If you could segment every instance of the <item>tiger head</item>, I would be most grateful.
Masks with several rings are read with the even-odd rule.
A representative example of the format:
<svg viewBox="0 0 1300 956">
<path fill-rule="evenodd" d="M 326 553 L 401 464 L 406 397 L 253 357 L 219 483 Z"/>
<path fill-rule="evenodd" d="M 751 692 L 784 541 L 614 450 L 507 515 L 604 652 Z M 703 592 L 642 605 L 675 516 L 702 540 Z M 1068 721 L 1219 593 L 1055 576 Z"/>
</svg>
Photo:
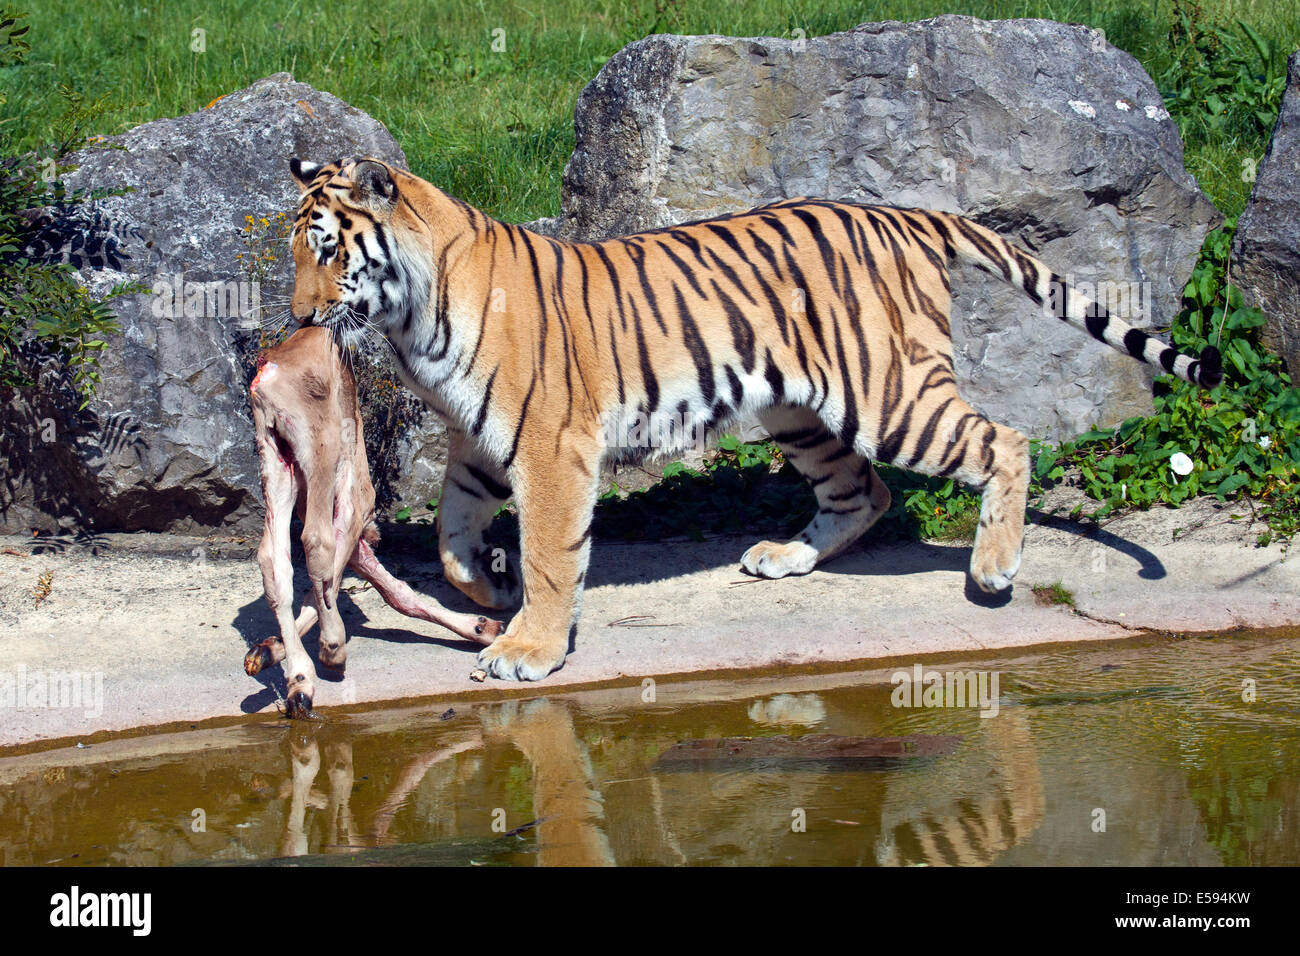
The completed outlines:
<svg viewBox="0 0 1300 956">
<path fill-rule="evenodd" d="M 367 334 L 387 332 L 390 323 L 421 308 L 418 283 L 413 283 L 411 260 L 401 253 L 426 232 L 422 218 L 401 194 L 398 181 L 419 182 L 376 159 L 352 159 L 317 165 L 295 158 L 290 161 L 291 172 L 300 187 L 301 197 L 290 241 L 296 269 L 290 314 L 301 324 L 327 326 L 343 346 L 357 345 Z"/>
</svg>

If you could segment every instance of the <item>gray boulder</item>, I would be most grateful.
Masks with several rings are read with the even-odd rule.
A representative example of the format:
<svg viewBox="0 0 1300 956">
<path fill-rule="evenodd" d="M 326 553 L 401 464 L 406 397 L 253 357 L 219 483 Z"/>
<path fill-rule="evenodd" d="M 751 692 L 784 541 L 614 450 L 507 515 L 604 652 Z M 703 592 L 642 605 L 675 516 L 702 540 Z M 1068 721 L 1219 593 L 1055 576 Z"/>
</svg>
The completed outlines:
<svg viewBox="0 0 1300 956">
<path fill-rule="evenodd" d="M 1113 309 L 1139 327 L 1168 327 L 1205 234 L 1222 219 L 1183 167 L 1183 147 L 1156 88 L 1137 61 L 1088 28 L 1038 20 L 994 21 L 946 16 L 924 22 L 865 24 L 849 32 L 811 39 L 652 36 L 620 50 L 582 92 L 575 110 L 577 145 L 564 173 L 563 220 L 557 232 L 567 238 L 596 239 L 734 211 L 784 197 L 809 195 L 961 212 L 1016 241 L 1073 282 L 1103 283 Z M 1046 322 L 1022 294 L 965 266 L 954 278 L 953 324 L 957 366 L 966 397 L 992 417 L 1038 436 L 1061 437 L 1151 410 L 1150 374 L 1139 365 L 1061 323 Z"/>
<path fill-rule="evenodd" d="M 80 167 L 64 178 L 69 188 L 132 189 L 124 194 L 49 213 L 32 254 L 71 261 L 88 287 L 99 293 L 122 281 L 136 281 L 152 291 L 113 300 L 122 329 L 103 352 L 101 388 L 87 409 L 55 382 L 14 395 L 0 410 L 6 426 L 0 472 L 0 526 L 7 530 L 76 529 L 255 532 L 261 525 L 261 489 L 246 390 L 259 342 L 286 318 L 293 264 L 283 240 L 263 244 L 273 255 L 258 282 L 238 255 L 250 252 L 239 234 L 249 216 L 270 221 L 281 211 L 291 217 L 299 195 L 286 166 L 293 155 L 322 161 L 350 154 L 373 155 L 405 168 L 404 154 L 382 124 L 336 98 L 278 73 L 189 115 L 147 123 L 76 157 Z M 401 488 L 395 446 L 427 451 L 438 446 L 441 430 L 408 393 L 386 390 L 380 430 L 402 429 L 402 435 L 381 434 L 376 487 L 422 503 L 437 487 Z M 371 379 L 391 377 L 378 368 Z"/>
<path fill-rule="evenodd" d="M 1262 337 L 1265 345 L 1284 357 L 1293 380 L 1300 372 L 1300 51 L 1289 58 L 1287 84 L 1270 144 L 1258 171 L 1248 205 L 1239 219 L 1233 250 L 1233 280 L 1241 287 L 1244 301 L 1263 310 L 1269 318 Z"/>
</svg>

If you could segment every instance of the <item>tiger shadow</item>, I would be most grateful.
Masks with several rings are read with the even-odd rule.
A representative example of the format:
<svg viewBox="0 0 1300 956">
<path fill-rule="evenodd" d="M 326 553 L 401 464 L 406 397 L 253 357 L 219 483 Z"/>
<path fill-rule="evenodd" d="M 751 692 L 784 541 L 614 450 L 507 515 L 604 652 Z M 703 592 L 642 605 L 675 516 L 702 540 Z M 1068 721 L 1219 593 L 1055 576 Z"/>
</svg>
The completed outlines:
<svg viewBox="0 0 1300 956">
<path fill-rule="evenodd" d="M 733 512 L 718 507 L 717 477 L 679 474 L 637 494 L 598 501 L 593 518 L 593 552 L 586 579 L 587 587 L 661 581 L 704 570 L 738 567 L 744 550 L 759 540 L 785 541 L 794 537 L 816 511 L 816 502 L 806 481 L 783 472 L 768 474 L 764 465 L 735 471 L 728 486 Z M 817 566 L 820 572 L 889 577 L 935 571 L 967 571 L 972 546 L 935 544 L 908 538 L 908 532 L 899 528 L 898 504 L 884 520 L 841 554 Z M 1138 578 L 1159 581 L 1168 574 L 1160 559 L 1144 546 L 1100 527 L 1030 508 L 1026 522 L 1062 531 L 1124 555 L 1138 565 Z M 431 526 L 383 524 L 384 544 L 443 584 L 437 557 L 437 537 Z M 515 514 L 499 514 L 484 537 L 488 547 L 498 547 L 518 558 L 518 523 Z M 973 604 L 998 607 L 1008 603 L 1011 593 L 986 595 L 967 574 L 965 596 Z M 646 549 L 645 559 L 601 560 L 612 545 Z M 454 602 L 456 592 L 448 588 L 445 593 Z"/>
</svg>

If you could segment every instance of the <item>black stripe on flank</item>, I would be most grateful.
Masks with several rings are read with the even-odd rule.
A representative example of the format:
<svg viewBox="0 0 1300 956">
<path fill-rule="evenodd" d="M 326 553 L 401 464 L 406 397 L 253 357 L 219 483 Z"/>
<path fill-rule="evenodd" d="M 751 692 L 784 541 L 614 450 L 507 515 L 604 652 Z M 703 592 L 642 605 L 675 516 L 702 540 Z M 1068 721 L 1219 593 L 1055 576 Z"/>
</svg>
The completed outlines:
<svg viewBox="0 0 1300 956">
<path fill-rule="evenodd" d="M 822 409 L 830 396 L 830 392 L 829 381 L 825 372 L 820 366 L 816 366 L 816 370 L 821 380 L 821 398 L 817 403 L 813 410 L 820 415 Z"/>
<path fill-rule="evenodd" d="M 659 387 L 648 352 L 641 324 L 638 319 L 634 307 L 635 331 L 640 364 L 640 368 L 647 399 L 648 406 L 645 410 L 647 414 L 654 412 L 658 406 L 659 398 Z"/>
<path fill-rule="evenodd" d="M 715 280 L 710 280 L 713 289 L 720 301 L 727 315 L 734 346 L 741 359 L 743 368 L 747 373 L 752 372 L 755 364 L 754 348 L 755 338 L 753 329 L 737 305 L 719 286 Z M 678 297 L 679 308 L 682 307 L 680 293 Z"/>
<path fill-rule="evenodd" d="M 678 256 L 674 253 L 668 245 L 661 241 L 656 244 L 670 259 L 686 279 L 695 293 L 701 298 L 706 298 L 705 294 L 695 277 L 694 273 L 688 265 Z"/>
<path fill-rule="evenodd" d="M 663 319 L 658 303 L 657 297 L 651 285 L 645 265 L 646 254 L 644 250 L 634 242 L 624 241 L 623 245 L 637 273 L 644 298 L 650 312 L 664 335 L 668 334 L 667 326 Z"/>
<path fill-rule="evenodd" d="M 609 341 L 615 370 L 618 389 L 618 398 L 620 406 L 625 403 L 625 385 L 618 353 L 618 345 L 612 319 L 612 312 L 607 317 L 609 332 Z"/>
<path fill-rule="evenodd" d="M 742 248 L 737 240 L 730 230 L 719 225 L 709 223 L 705 225 L 709 230 L 720 238 L 740 259 L 744 260 L 746 257 Z"/>
<path fill-rule="evenodd" d="M 760 217 L 760 221 L 766 224 L 780 235 L 785 245 L 797 247 L 797 243 L 784 224 L 777 215 L 766 215 Z"/>
<path fill-rule="evenodd" d="M 725 369 L 731 394 L 732 405 L 738 408 L 741 405 L 743 397 L 743 387 L 741 382 L 732 368 L 728 365 Z"/>
<path fill-rule="evenodd" d="M 990 266 L 995 265 L 999 268 L 1005 280 L 1010 282 L 1011 278 L 1010 265 L 1007 261 L 989 241 L 975 230 L 967 220 L 958 216 L 952 216 L 951 220 L 957 228 L 966 238 L 986 259 L 990 260 Z"/>
<path fill-rule="evenodd" d="M 860 246 L 857 237 L 857 232 L 851 215 L 845 207 L 838 205 L 827 205 L 840 221 L 850 242 L 850 246 L 856 261 L 859 265 L 863 265 L 863 251 Z"/>
<path fill-rule="evenodd" d="M 583 254 L 580 249 L 576 254 L 581 274 L 581 280 L 584 309 L 587 315 L 592 336 L 592 342 L 595 343 L 597 339 L 597 334 L 594 322 L 594 317 L 591 306 L 589 294 L 589 271 Z"/>
<path fill-rule="evenodd" d="M 933 442 L 940 421 L 949 407 L 955 399 L 950 397 L 939 406 L 932 414 L 923 429 L 912 454 L 904 467 L 910 469 L 914 467 L 925 455 L 929 450 Z"/>
<path fill-rule="evenodd" d="M 765 350 L 765 365 L 764 376 L 772 390 L 774 403 L 784 400 L 784 377 L 773 361 L 770 350 Z"/>
<path fill-rule="evenodd" d="M 783 251 L 787 267 L 797 288 L 803 290 L 804 294 L 805 320 L 824 357 L 830 362 L 830 355 L 824 340 L 821 320 L 816 308 L 816 298 L 788 248 Z"/>
<path fill-rule="evenodd" d="M 707 250 L 717 267 L 740 293 L 753 305 L 759 305 L 748 289 L 735 272 L 712 248 Z"/>
<path fill-rule="evenodd" d="M 910 403 L 896 428 L 882 441 L 875 455 L 877 460 L 891 464 L 895 462 L 899 455 L 910 428 L 912 415 L 915 408 L 915 403 Z"/>
<path fill-rule="evenodd" d="M 859 420 L 856 398 L 845 352 L 839 324 L 832 321 L 835 335 L 835 348 L 841 371 L 845 407 L 843 420 L 840 431 L 840 436 L 845 445 L 845 451 L 851 450 L 855 444 L 859 429 Z"/>
<path fill-rule="evenodd" d="M 524 244 L 530 260 L 535 292 L 537 299 L 539 313 L 538 318 L 538 366 L 543 382 L 545 375 L 545 349 L 548 325 L 548 317 L 545 293 L 542 284 L 538 259 L 533 248 L 532 237 L 529 233 L 524 235 Z"/>
<path fill-rule="evenodd" d="M 768 263 L 775 274 L 778 281 L 784 281 L 784 277 L 774 251 L 770 245 L 765 241 L 751 228 L 748 232 L 757 250 Z"/>
<path fill-rule="evenodd" d="M 677 308 L 682 326 L 684 342 L 697 368 L 697 375 L 702 396 L 705 404 L 713 404 L 716 392 L 716 387 L 711 356 L 687 307 L 680 290 L 675 284 L 673 288 Z"/>
<path fill-rule="evenodd" d="M 493 371 L 488 380 L 485 387 L 483 400 L 471 431 L 475 435 L 481 434 L 485 421 L 490 402 L 492 390 L 497 373 L 499 370 L 499 364 Z"/>
<path fill-rule="evenodd" d="M 788 316 L 778 294 L 766 280 L 756 264 L 751 261 L 747 261 L 753 275 L 765 297 L 776 321 L 784 344 L 789 344 L 789 332 L 787 326 Z M 756 243 L 761 241 L 750 230 L 749 234 Z"/>
<path fill-rule="evenodd" d="M 622 330 L 627 331 L 627 321 L 624 309 L 621 283 L 616 269 L 602 246 L 598 245 L 594 248 L 610 278 L 614 293 L 614 298 L 620 315 Z"/>
<path fill-rule="evenodd" d="M 466 463 L 465 468 L 474 479 L 493 497 L 499 500 L 505 500 L 510 497 L 511 489 L 498 481 L 481 469 L 471 464 Z"/>
<path fill-rule="evenodd" d="M 503 468 L 509 468 L 517 453 L 523 427 L 526 419 L 527 411 L 537 383 L 537 376 L 534 374 L 522 406 L 513 439 L 510 453 L 503 463 Z"/>
<path fill-rule="evenodd" d="M 688 247 L 701 266 L 705 268 L 709 268 L 707 263 L 704 259 L 702 253 L 702 247 L 698 239 L 688 232 L 677 229 L 668 231 L 669 236 L 678 242 Z"/>
<path fill-rule="evenodd" d="M 816 245 L 829 281 L 835 294 L 840 295 L 839 281 L 834 266 L 833 255 L 834 251 L 823 231 L 817 216 L 808 210 L 796 208 L 791 211 L 808 229 Z"/>
</svg>

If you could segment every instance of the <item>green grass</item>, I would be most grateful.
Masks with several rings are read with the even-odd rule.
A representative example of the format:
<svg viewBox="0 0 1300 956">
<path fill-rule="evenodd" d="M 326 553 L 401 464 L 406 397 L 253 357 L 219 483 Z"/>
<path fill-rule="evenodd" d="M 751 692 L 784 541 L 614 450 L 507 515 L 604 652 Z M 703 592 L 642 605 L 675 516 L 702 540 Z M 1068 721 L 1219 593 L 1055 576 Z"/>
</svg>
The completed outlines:
<svg viewBox="0 0 1300 956">
<path fill-rule="evenodd" d="M 1064 606 L 1072 608 L 1075 606 L 1075 599 L 1073 594 L 1058 581 L 1049 585 L 1033 585 L 1031 590 L 1039 604 L 1047 606 Z"/>
<path fill-rule="evenodd" d="M 1300 0 L 1108 0 L 888 0 L 871 4 L 846 0 L 696 0 L 576 0 L 496 2 L 373 0 L 365 5 L 217 0 L 191 9 L 179 4 L 45 0 L 31 10 L 30 53 L 25 64 L 0 67 L 0 123 L 9 123 L 19 148 L 33 148 L 47 140 L 66 104 L 56 93 L 62 85 L 105 104 L 96 132 L 112 135 L 147 120 L 191 112 L 266 75 L 285 71 L 379 118 L 402 145 L 413 171 L 501 219 L 521 221 L 559 212 L 561 172 L 573 148 L 572 111 L 578 94 L 606 60 L 628 42 L 654 32 L 816 36 L 867 22 L 961 13 L 990 19 L 1031 16 L 1091 25 L 1140 61 L 1166 95 L 1183 95 L 1171 108 L 1186 142 L 1186 167 L 1228 218 L 1242 211 L 1251 186 L 1243 170 L 1264 155 L 1284 56 L 1300 46 Z M 1219 428 L 1217 468 L 1197 477 L 1219 483 L 1195 490 L 1258 497 L 1273 534 L 1289 537 L 1300 530 L 1296 488 L 1297 393 L 1251 345 L 1251 318 L 1233 304 L 1231 331 L 1240 341 L 1237 394 L 1224 388 L 1221 406 L 1205 406 L 1190 387 L 1159 403 L 1158 414 L 1112 438 L 1109 431 L 1035 456 L 1046 484 L 1072 466 L 1094 485 L 1088 492 L 1111 508 L 1193 494 L 1186 484 L 1170 489 L 1164 462 L 1170 448 L 1196 444 L 1211 426 Z M 766 447 L 729 442 L 698 471 L 675 467 L 659 485 L 634 495 L 610 494 L 601 501 L 599 524 L 606 536 L 639 538 L 763 528 L 797 530 L 816 507 L 807 486 Z M 969 540 L 978 519 L 978 499 L 951 483 L 882 468 L 895 502 L 874 536 Z M 1181 346 L 1199 346 L 1222 316 L 1222 255 L 1206 254 L 1174 332 Z M 1278 439 L 1271 452 L 1230 438 L 1245 415 Z M 194 29 L 204 30 L 204 52 L 191 50 Z M 1138 428 L 1145 448 L 1128 447 Z M 1240 20 L 1257 32 L 1258 44 L 1238 25 Z M 1226 233 L 1206 242 L 1226 247 Z"/>
<path fill-rule="evenodd" d="M 0 70 L 0 89 L 8 94 L 0 118 L 37 131 L 53 122 L 62 105 L 55 93 L 61 84 L 112 102 L 101 132 L 111 135 L 147 120 L 189 112 L 271 73 L 287 71 L 384 121 L 403 148 L 414 171 L 500 218 L 519 221 L 558 212 L 562 168 L 573 147 L 572 112 L 578 93 L 605 60 L 628 42 L 653 32 L 789 35 L 797 28 L 816 36 L 878 19 L 914 20 L 949 12 L 990 18 L 1043 17 L 1102 28 L 1112 43 L 1136 56 L 1157 79 L 1171 67 L 1169 32 L 1175 22 L 1173 0 L 982 0 L 887 0 L 875 4 L 842 0 L 757 0 L 742 4 L 729 0 L 575 0 L 496 2 L 376 0 L 363 4 L 309 3 L 264 4 L 247 0 L 218 0 L 200 5 L 111 1 L 44 0 L 31 6 L 31 54 L 26 65 Z M 1262 155 L 1265 143 L 1257 135 L 1190 147 L 1187 165 L 1225 214 L 1239 213 L 1250 187 L 1241 181 L 1241 160 Z M 1300 47 L 1300 0 L 1205 0 L 1199 22 L 1230 27 L 1241 17 L 1281 50 Z M 191 52 L 192 29 L 205 30 L 206 52 Z M 492 51 L 494 29 L 504 30 L 505 53 Z"/>
</svg>

